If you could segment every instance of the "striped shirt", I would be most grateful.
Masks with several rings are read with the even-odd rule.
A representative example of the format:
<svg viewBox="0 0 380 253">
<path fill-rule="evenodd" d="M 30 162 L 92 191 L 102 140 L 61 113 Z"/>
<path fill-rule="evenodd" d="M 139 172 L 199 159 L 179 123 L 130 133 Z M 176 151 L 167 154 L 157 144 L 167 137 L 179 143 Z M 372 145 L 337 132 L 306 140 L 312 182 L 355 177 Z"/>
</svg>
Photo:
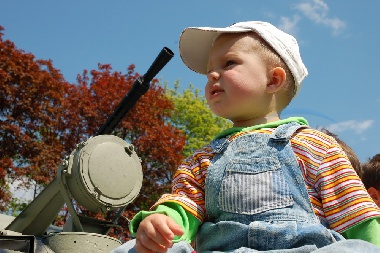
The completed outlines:
<svg viewBox="0 0 380 253">
<path fill-rule="evenodd" d="M 372 200 L 361 181 L 352 167 L 346 155 L 334 138 L 311 128 L 306 128 L 298 131 L 291 139 L 291 144 L 305 181 L 308 192 L 315 214 L 325 223 L 329 224 L 330 228 L 341 233 L 364 221 L 380 216 L 380 210 Z M 174 202 L 180 205 L 187 211 L 202 222 L 206 220 L 205 201 L 205 182 L 207 170 L 214 155 L 211 146 L 207 146 L 197 151 L 180 165 L 174 176 L 172 184 L 172 194 L 164 194 L 152 208 L 153 210 L 157 205 L 167 202 Z M 232 141 L 236 137 L 254 132 L 259 133 L 271 134 L 276 128 L 262 128 L 233 134 L 227 138 Z"/>
</svg>

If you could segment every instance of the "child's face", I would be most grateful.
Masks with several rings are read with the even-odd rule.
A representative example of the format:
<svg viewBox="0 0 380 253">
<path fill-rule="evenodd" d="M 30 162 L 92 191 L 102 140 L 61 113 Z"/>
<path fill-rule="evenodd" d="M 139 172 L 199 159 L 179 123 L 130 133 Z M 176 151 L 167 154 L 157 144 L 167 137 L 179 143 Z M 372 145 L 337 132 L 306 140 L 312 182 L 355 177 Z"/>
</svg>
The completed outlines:
<svg viewBox="0 0 380 253">
<path fill-rule="evenodd" d="M 254 38 L 250 37 L 245 34 L 225 34 L 216 40 L 210 53 L 207 69 L 208 73 L 207 75 L 208 81 L 205 88 L 205 95 L 211 110 L 217 115 L 231 120 L 235 126 L 248 126 L 262 122 L 271 112 L 270 99 L 271 95 L 266 92 L 268 81 L 269 83 L 267 66 L 261 58 L 259 53 L 255 52 L 252 45 Z"/>
</svg>

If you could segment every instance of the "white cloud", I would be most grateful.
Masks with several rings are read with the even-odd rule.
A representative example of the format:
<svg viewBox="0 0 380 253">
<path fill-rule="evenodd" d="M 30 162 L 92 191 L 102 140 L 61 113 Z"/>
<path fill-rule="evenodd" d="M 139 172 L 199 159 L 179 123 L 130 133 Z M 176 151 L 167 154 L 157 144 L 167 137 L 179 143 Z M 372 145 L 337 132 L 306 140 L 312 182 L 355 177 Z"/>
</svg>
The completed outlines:
<svg viewBox="0 0 380 253">
<path fill-rule="evenodd" d="M 335 133 L 339 132 L 343 132 L 348 130 L 352 130 L 359 134 L 363 132 L 369 128 L 374 124 L 374 120 L 369 120 L 361 121 L 352 120 L 348 121 L 342 122 L 332 124 L 326 127 L 330 130 L 330 131 Z"/>
<path fill-rule="evenodd" d="M 296 15 L 295 14 L 292 18 L 286 17 L 281 17 L 280 21 L 279 28 L 284 31 L 295 36 L 297 32 L 297 25 L 300 19 L 300 17 Z"/>
<path fill-rule="evenodd" d="M 341 20 L 338 18 L 332 18 L 328 17 L 329 8 L 326 3 L 322 0 L 312 0 L 312 2 L 308 1 L 297 5 L 296 8 L 297 9 L 302 12 L 305 16 L 313 21 L 318 24 L 321 24 L 332 29 L 334 34 L 337 34 L 341 32 L 346 26 L 345 22 Z"/>
</svg>

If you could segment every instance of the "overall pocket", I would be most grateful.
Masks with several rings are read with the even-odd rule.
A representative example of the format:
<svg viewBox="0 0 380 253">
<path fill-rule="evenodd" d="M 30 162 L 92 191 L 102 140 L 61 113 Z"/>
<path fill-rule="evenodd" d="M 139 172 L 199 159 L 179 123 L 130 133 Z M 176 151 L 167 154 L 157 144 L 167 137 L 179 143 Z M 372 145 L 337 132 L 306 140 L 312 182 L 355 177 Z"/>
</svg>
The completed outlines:
<svg viewBox="0 0 380 253">
<path fill-rule="evenodd" d="M 269 210 L 293 205 L 294 202 L 288 185 L 285 179 L 279 163 L 278 159 L 269 157 L 257 157 L 257 158 L 233 160 L 228 163 L 222 180 L 218 198 L 218 206 L 222 211 L 241 214 L 254 214 L 263 212 Z"/>
</svg>

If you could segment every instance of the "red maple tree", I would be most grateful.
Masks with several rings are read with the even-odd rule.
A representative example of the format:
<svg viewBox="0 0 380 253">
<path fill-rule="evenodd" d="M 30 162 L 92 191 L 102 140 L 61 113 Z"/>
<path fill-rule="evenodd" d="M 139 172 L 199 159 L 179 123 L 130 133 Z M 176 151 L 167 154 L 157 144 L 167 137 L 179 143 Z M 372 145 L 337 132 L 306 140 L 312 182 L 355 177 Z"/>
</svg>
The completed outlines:
<svg viewBox="0 0 380 253">
<path fill-rule="evenodd" d="M 53 67 L 51 60 L 36 60 L 33 54 L 17 49 L 13 42 L 3 39 L 3 28 L 0 26 L 0 144 L 0 194 L 0 209 L 4 210 L 6 204 L 11 197 L 6 184 L 6 176 L 10 181 L 17 179 L 23 180 L 26 185 L 33 180 L 40 185 L 46 185 L 55 175 L 57 166 L 67 147 L 61 139 L 65 137 L 64 125 L 61 125 L 60 118 L 64 108 L 65 99 L 72 85 L 66 82 L 60 72 Z"/>
</svg>

